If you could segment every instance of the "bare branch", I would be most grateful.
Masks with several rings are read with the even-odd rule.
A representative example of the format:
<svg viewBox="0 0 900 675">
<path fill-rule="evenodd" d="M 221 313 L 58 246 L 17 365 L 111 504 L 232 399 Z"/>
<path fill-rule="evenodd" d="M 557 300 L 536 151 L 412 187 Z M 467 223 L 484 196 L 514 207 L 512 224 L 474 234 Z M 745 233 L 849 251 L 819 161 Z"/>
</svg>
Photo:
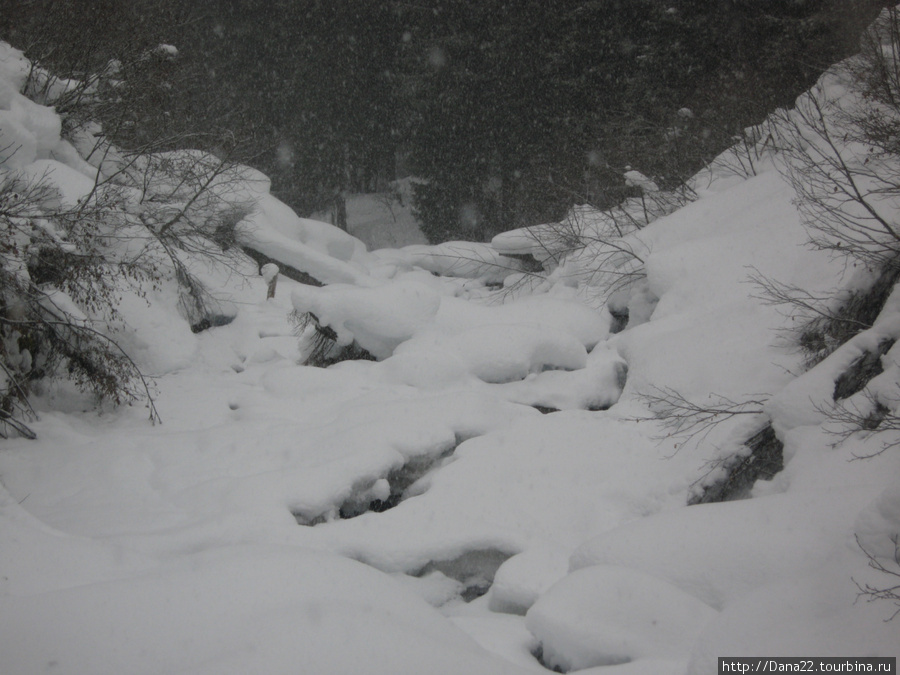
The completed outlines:
<svg viewBox="0 0 900 675">
<path fill-rule="evenodd" d="M 836 439 L 833 445 L 838 445 L 850 438 L 858 435 L 867 438 L 887 432 L 900 432 L 900 417 L 876 398 L 872 392 L 865 391 L 866 408 L 862 408 L 854 402 L 836 402 L 830 406 L 816 406 L 816 410 L 832 423 L 825 430 Z M 854 459 L 868 459 L 882 454 L 886 451 L 900 446 L 900 433 L 892 440 L 884 441 L 879 450 L 866 454 L 854 454 Z"/>
<path fill-rule="evenodd" d="M 883 620 L 889 622 L 900 614 L 900 580 L 892 586 L 876 587 L 868 583 L 861 584 L 853 579 L 858 589 L 858 598 L 865 598 L 868 603 L 883 600 L 892 601 L 897 608 L 889 617 Z M 897 534 L 891 537 L 891 541 L 894 545 L 893 563 L 899 568 L 897 570 L 888 568 L 885 564 L 864 547 L 857 534 L 856 541 L 858 546 L 868 560 L 869 567 L 889 577 L 900 579 L 900 538 Z"/>
<path fill-rule="evenodd" d="M 639 398 L 651 409 L 653 419 L 660 421 L 667 432 L 666 436 L 681 436 L 687 441 L 702 441 L 719 424 L 729 419 L 743 415 L 759 416 L 764 414 L 763 406 L 770 395 L 765 393 L 755 394 L 745 400 L 736 401 L 728 397 L 716 394 L 709 394 L 709 402 L 700 404 L 690 400 L 674 389 L 667 387 L 653 387 L 650 393 L 640 394 Z"/>
</svg>

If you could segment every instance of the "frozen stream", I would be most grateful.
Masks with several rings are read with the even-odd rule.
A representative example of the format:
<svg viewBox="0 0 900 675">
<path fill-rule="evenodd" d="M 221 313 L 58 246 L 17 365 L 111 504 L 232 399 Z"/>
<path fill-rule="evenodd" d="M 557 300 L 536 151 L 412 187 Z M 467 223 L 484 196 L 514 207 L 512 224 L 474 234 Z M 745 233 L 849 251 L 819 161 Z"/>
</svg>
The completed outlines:
<svg viewBox="0 0 900 675">
<path fill-rule="evenodd" d="M 770 145 L 755 148 L 754 176 L 737 175 L 727 153 L 690 181 L 692 201 L 609 242 L 613 216 L 583 206 L 575 211 L 586 245 L 573 251 L 566 238 L 542 242 L 528 229 L 501 234 L 492 244 L 464 242 L 370 250 L 352 235 L 297 215 L 270 194 L 268 178 L 244 166 L 213 188 L 217 204 L 255 205 L 233 231 L 238 244 L 317 280 L 321 288 L 281 277 L 272 300 L 256 263 L 248 259 L 224 267 L 183 252 L 196 281 L 212 291 L 225 324 L 194 334 L 174 270 L 167 268 L 153 287 L 117 286 L 114 338 L 152 380 L 162 424 L 151 425 L 144 406 L 103 406 L 64 379 L 34 386 L 36 440 L 4 439 L 0 451 L 0 673 L 85 675 L 348 675 L 512 675 L 555 668 L 593 675 L 709 675 L 724 655 L 896 655 L 898 624 L 885 621 L 892 604 L 857 602 L 859 587 L 886 583 L 871 561 L 891 565 L 900 526 L 900 454 L 883 451 L 892 434 L 852 434 L 837 444 L 824 412 L 834 403 L 835 382 L 859 354 L 897 337 L 900 302 L 894 294 L 872 326 L 809 372 L 782 336 L 795 320 L 747 290 L 749 269 L 824 298 L 867 280 L 863 269 L 850 279 L 847 262 L 813 249 Z M 63 140 L 58 113 L 19 94 L 31 69 L 20 53 L 0 43 L 0 133 L 19 149 L 0 158 L 4 180 L 42 181 L 52 197 L 42 208 L 78 208 L 105 170 L 114 174 L 123 161 L 116 149 L 96 154 L 90 128 Z M 686 506 L 716 481 L 761 426 L 783 446 L 783 469 L 747 486 L 748 500 Z M 670 390 L 691 404 L 756 400 L 750 415 L 726 416 L 700 437 L 685 440 L 655 419 L 646 395 Z M 880 355 L 882 370 L 868 386 L 894 406 L 900 347 Z M 314 344 L 372 356 L 319 368 L 301 365 Z M 124 222 L 143 213 L 138 190 L 122 190 L 114 206 Z M 853 106 L 855 90 L 824 75 L 818 91 Z M 53 297 L 77 310 L 76 320 L 104 327 L 109 319 L 57 292 Z M 0 265 L 23 275 L 28 266 L 18 242 L 0 252 Z M 38 232 L 35 247 L 53 233 L 50 215 L 20 225 Z M 178 212 L 170 185 L 152 185 L 144 189 Z M 643 198 L 620 206 L 628 216 L 648 218 Z M 25 343 L 11 337 L 0 347 L 27 360 Z M 870 156 L 853 146 L 843 160 L 864 167 Z M 867 392 L 846 388 L 847 403 L 865 406 Z M 315 315 L 302 336 L 294 335 L 298 317 Z M 540 274 L 520 261 L 529 256 L 547 266 Z M 203 153 L 176 153 L 168 158 L 195 162 Z M 315 324 L 325 330 L 332 346 L 317 339 Z"/>
</svg>

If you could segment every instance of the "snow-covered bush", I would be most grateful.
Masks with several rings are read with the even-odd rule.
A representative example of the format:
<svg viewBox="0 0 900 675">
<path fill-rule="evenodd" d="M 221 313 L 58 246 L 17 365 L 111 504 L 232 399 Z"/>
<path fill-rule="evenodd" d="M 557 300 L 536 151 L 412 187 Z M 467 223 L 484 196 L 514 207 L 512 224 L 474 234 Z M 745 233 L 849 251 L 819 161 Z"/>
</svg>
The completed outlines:
<svg viewBox="0 0 900 675">
<path fill-rule="evenodd" d="M 241 169 L 213 155 L 199 151 L 125 152 L 108 143 L 97 124 L 66 125 L 67 118 L 15 91 L 18 87 L 46 99 L 59 89 L 62 97 L 74 87 L 50 86 L 58 81 L 3 44 L 6 65 L 0 81 L 0 318 L 0 355 L 3 377 L 0 387 L 0 436 L 12 429 L 27 435 L 28 397 L 32 382 L 57 375 L 67 376 L 82 388 L 117 404 L 150 397 L 148 386 L 136 364 L 119 346 L 111 326 L 124 322 L 117 306 L 123 293 L 142 295 L 165 284 L 176 286 L 181 313 L 195 331 L 229 321 L 234 312 L 214 298 L 193 270 L 198 259 L 236 265 L 241 252 L 234 244 L 234 227 L 249 211 L 248 193 L 235 187 L 243 178 Z M 35 90 L 37 81 L 47 81 L 47 86 Z M 157 416 L 150 400 L 151 418 Z"/>
<path fill-rule="evenodd" d="M 858 263 L 875 270 L 897 266 L 900 252 L 900 233 L 893 215 L 900 197 L 900 148 L 896 141 L 896 132 L 900 127 L 900 92 L 895 85 L 898 71 L 897 42 L 898 10 L 887 8 L 866 34 L 867 49 L 860 55 L 835 67 L 810 91 L 798 98 L 795 108 L 776 114 L 776 127 L 787 173 L 798 196 L 798 204 L 814 246 L 847 257 L 850 263 Z"/>
<path fill-rule="evenodd" d="M 630 197 L 613 208 L 602 210 L 586 205 L 573 207 L 562 221 L 529 227 L 498 234 L 490 244 L 502 255 L 533 258 L 543 269 L 541 276 L 551 284 L 558 283 L 576 288 L 589 289 L 588 294 L 603 303 L 610 301 L 611 308 L 621 304 L 626 323 L 629 299 L 642 293 L 641 282 L 647 277 L 644 265 L 648 251 L 638 234 L 647 225 L 694 200 L 696 196 L 691 186 L 686 184 L 672 190 L 662 190 L 648 177 L 635 170 L 628 170 L 624 176 L 629 187 L 640 191 L 640 195 Z M 534 273 L 519 276 L 520 282 L 532 287 L 537 286 Z"/>
</svg>

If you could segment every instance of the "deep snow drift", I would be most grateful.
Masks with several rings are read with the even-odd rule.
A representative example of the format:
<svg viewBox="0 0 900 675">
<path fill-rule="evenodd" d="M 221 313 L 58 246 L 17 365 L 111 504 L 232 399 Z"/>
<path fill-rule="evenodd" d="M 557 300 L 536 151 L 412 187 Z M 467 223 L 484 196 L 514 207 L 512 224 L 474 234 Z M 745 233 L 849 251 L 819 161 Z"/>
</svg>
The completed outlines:
<svg viewBox="0 0 900 675">
<path fill-rule="evenodd" d="M 836 445 L 815 405 L 833 379 L 798 378 L 802 359 L 778 333 L 792 318 L 753 296 L 749 271 L 823 294 L 846 282 L 843 262 L 807 246 L 792 190 L 769 155 L 750 178 L 713 165 L 692 181 L 697 199 L 626 235 L 618 250 L 640 253 L 645 278 L 626 254 L 617 263 L 635 283 L 609 296 L 609 279 L 593 267 L 598 251 L 550 252 L 528 232 L 509 233 L 490 244 L 455 243 L 369 252 L 359 240 L 324 223 L 300 218 L 268 194 L 265 178 L 248 172 L 245 189 L 256 206 L 237 228 L 243 243 L 326 284 L 319 288 L 280 277 L 275 298 L 266 300 L 266 282 L 247 261 L 245 277 L 211 273 L 217 296 L 237 310 L 233 323 L 193 334 L 165 288 L 120 308 L 128 325 L 120 339 L 155 382 L 161 425 L 150 425 L 141 407 L 98 411 L 66 386 L 48 387 L 36 402 L 38 440 L 12 439 L 0 445 L 0 671 L 7 673 L 488 673 L 546 672 L 544 665 L 614 674 L 714 673 L 718 655 L 897 656 L 898 633 L 891 603 L 856 602 L 857 583 L 886 586 L 855 541 L 858 535 L 872 555 L 888 556 L 900 524 L 899 458 L 895 449 L 861 461 L 891 437 L 853 435 Z M 4 46 L 0 55 L 0 133 L 25 149 L 6 158 L 0 170 L 48 175 L 64 194 L 90 190 L 95 173 L 63 139 L 56 113 L 17 94 L 26 66 L 18 53 Z M 751 499 L 686 507 L 689 498 L 722 474 L 720 465 L 763 423 L 766 414 L 784 443 L 785 471 L 755 486 Z M 703 437 L 676 437 L 649 411 L 645 394 L 673 390 L 692 402 L 768 397 L 766 411 L 724 420 Z M 310 311 L 339 347 L 356 344 L 378 360 L 346 360 L 326 369 L 300 365 L 315 338 L 313 322 L 298 337 L 294 323 Z M 540 254 L 548 271 L 536 274 L 502 253 Z M 621 329 L 611 311 L 628 310 L 628 327 Z"/>
</svg>

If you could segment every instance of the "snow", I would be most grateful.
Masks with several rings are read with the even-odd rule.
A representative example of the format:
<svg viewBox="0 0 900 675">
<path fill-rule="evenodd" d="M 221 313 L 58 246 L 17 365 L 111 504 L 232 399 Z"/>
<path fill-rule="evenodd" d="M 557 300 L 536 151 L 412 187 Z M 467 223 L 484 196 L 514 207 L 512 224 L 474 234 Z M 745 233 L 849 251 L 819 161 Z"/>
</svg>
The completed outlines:
<svg viewBox="0 0 900 675">
<path fill-rule="evenodd" d="M 63 209 L 71 209 L 76 207 L 82 198 L 91 192 L 95 185 L 93 177 L 89 177 L 65 164 L 59 161 L 48 159 L 43 159 L 32 162 L 20 172 L 22 178 L 30 183 L 41 185 L 58 190 L 57 200 L 53 207 Z"/>
<path fill-rule="evenodd" d="M 846 545 L 854 520 L 853 511 L 847 508 L 848 503 L 862 509 L 870 498 L 870 491 L 850 488 L 834 488 L 829 495 L 818 492 L 775 495 L 715 505 L 697 505 L 688 510 L 657 514 L 630 525 L 612 530 L 582 545 L 571 558 L 572 569 L 579 569 L 595 565 L 620 565 L 646 572 L 671 583 L 718 610 L 756 588 L 779 580 L 801 576 L 807 568 L 818 566 L 823 558 Z M 703 541 L 715 542 L 714 546 L 704 546 Z"/>
<path fill-rule="evenodd" d="M 514 673 L 500 659 L 488 657 L 468 637 L 389 577 L 339 556 L 289 547 L 252 547 L 236 546 L 189 554 L 138 577 L 73 587 L 28 598 L 5 596 L 0 602 L 5 648 L 5 672 L 36 672 L 48 668 L 62 672 L 121 673 L 244 673 L 260 669 L 267 673 L 295 672 L 298 666 L 319 673 L 367 672 L 371 673 L 432 672 Z M 102 649 L 96 639 L 103 637 Z"/>
<path fill-rule="evenodd" d="M 543 594 L 526 615 L 526 626 L 541 641 L 544 661 L 548 666 L 562 668 L 565 672 L 599 666 L 614 665 L 652 657 L 683 657 L 687 646 L 699 637 L 706 625 L 715 619 L 716 612 L 695 597 L 676 588 L 655 576 L 624 567 L 600 565 L 573 572 Z"/>
<path fill-rule="evenodd" d="M 626 171 L 624 175 L 626 186 L 631 187 L 639 188 L 642 192 L 647 193 L 658 192 L 659 188 L 656 183 L 639 171 L 631 169 L 631 170 Z"/>
<path fill-rule="evenodd" d="M 503 255 L 494 246 L 473 242 L 451 241 L 431 246 L 419 245 L 410 245 L 394 251 L 375 251 L 376 255 L 395 264 L 403 264 L 411 268 L 417 267 L 442 276 L 478 279 L 487 284 L 502 284 L 506 278 L 518 273 L 522 267 L 518 261 Z"/>
<path fill-rule="evenodd" d="M 539 244 L 540 227 L 501 234 L 490 244 L 455 242 L 426 247 L 397 203 L 362 196 L 348 201 L 352 234 L 296 214 L 270 194 L 268 178 L 245 166 L 221 178 L 216 197 L 246 209 L 236 237 L 274 261 L 261 268 L 246 258 L 221 267 L 184 256 L 184 262 L 215 291 L 215 303 L 231 323 L 193 334 L 171 278 L 141 293 L 123 287 L 116 320 L 104 327 L 152 380 L 162 424 L 150 425 L 143 406 L 101 407 L 63 382 L 43 382 L 34 392 L 37 440 L 5 439 L 0 454 L 0 672 L 18 675 L 52 670 L 63 673 L 546 673 L 542 664 L 606 675 L 711 673 L 723 655 L 897 655 L 891 602 L 856 602 L 857 584 L 890 585 L 865 554 L 890 567 L 900 524 L 900 465 L 893 432 L 852 434 L 840 443 L 822 410 L 840 374 L 862 351 L 898 334 L 896 293 L 879 319 L 807 373 L 781 332 L 793 323 L 783 309 L 763 303 L 749 277 L 755 273 L 823 295 L 859 283 L 840 260 L 809 247 L 790 185 L 768 157 L 753 177 L 741 177 L 717 161 L 695 178 L 697 200 L 677 208 L 666 202 L 614 243 L 627 253 L 607 259 L 636 280 L 611 289 L 595 261 L 610 251 L 600 237 L 582 250 Z M 86 129 L 62 141 L 58 114 L 18 93 L 29 68 L 20 53 L 0 43 L 0 132 L 20 149 L 0 155 L 1 174 L 53 184 L 58 207 L 68 206 L 123 165 L 116 152 L 87 159 L 100 129 Z M 687 507 L 687 501 L 766 417 L 784 443 L 785 470 L 755 485 L 749 499 Z M 645 397 L 666 387 L 699 405 L 727 399 L 765 401 L 753 419 L 729 418 L 687 443 L 655 419 Z M 309 311 L 345 345 L 356 342 L 378 360 L 309 367 L 289 317 Z M 867 393 L 895 411 L 898 348 L 893 348 Z M 612 215 L 576 208 L 582 233 L 608 235 Z M 81 321 L 100 320 L 59 292 L 59 305 Z M 546 266 L 521 283 L 523 254 L 532 254 Z M 653 182 L 633 171 L 628 181 L 663 200 Z M 612 335 L 613 315 L 628 310 L 627 328 Z M 294 282 L 286 270 L 305 272 L 324 286 Z M 265 288 L 280 268 L 279 292 L 267 301 Z M 170 161 L 206 161 L 202 153 L 181 152 Z M 863 391 L 849 401 L 864 411 L 871 402 Z"/>
<path fill-rule="evenodd" d="M 354 341 L 378 358 L 387 358 L 397 346 L 408 339 L 437 313 L 441 297 L 432 289 L 418 282 L 404 279 L 378 288 L 361 288 L 354 286 L 333 285 L 323 288 L 307 287 L 293 291 L 292 300 L 295 311 L 301 314 L 308 312 L 315 314 L 320 323 L 336 331 L 338 345 L 349 345 Z"/>
<path fill-rule="evenodd" d="M 587 362 L 587 353 L 580 342 L 563 332 L 545 327 L 526 324 L 495 325 L 467 329 L 453 337 L 446 349 L 457 353 L 477 378 L 490 383 L 500 383 L 521 380 L 531 373 L 537 374 L 545 370 L 576 370 L 584 368 Z"/>
<path fill-rule="evenodd" d="M 369 277 L 358 261 L 366 256 L 365 246 L 359 241 L 336 228 L 321 222 L 300 218 L 288 207 L 267 193 L 268 189 L 265 185 L 265 193 L 256 197 L 254 210 L 238 224 L 237 236 L 241 244 L 251 247 L 283 264 L 305 272 L 322 283 L 339 283 L 364 284 Z"/>
<path fill-rule="evenodd" d="M 173 58 L 177 57 L 178 53 L 178 49 L 174 45 L 166 44 L 159 44 L 153 51 L 158 55 L 165 58 Z"/>
<path fill-rule="evenodd" d="M 278 275 L 280 271 L 277 265 L 273 263 L 267 263 L 260 268 L 261 275 L 267 284 L 271 284 L 271 283 Z"/>
<path fill-rule="evenodd" d="M 10 169 L 18 169 L 26 167 L 37 159 L 47 159 L 51 150 L 60 142 L 61 120 L 50 108 L 36 104 L 18 93 L 12 82 L 3 80 L 0 84 L 0 150 L 0 161 Z"/>
</svg>

